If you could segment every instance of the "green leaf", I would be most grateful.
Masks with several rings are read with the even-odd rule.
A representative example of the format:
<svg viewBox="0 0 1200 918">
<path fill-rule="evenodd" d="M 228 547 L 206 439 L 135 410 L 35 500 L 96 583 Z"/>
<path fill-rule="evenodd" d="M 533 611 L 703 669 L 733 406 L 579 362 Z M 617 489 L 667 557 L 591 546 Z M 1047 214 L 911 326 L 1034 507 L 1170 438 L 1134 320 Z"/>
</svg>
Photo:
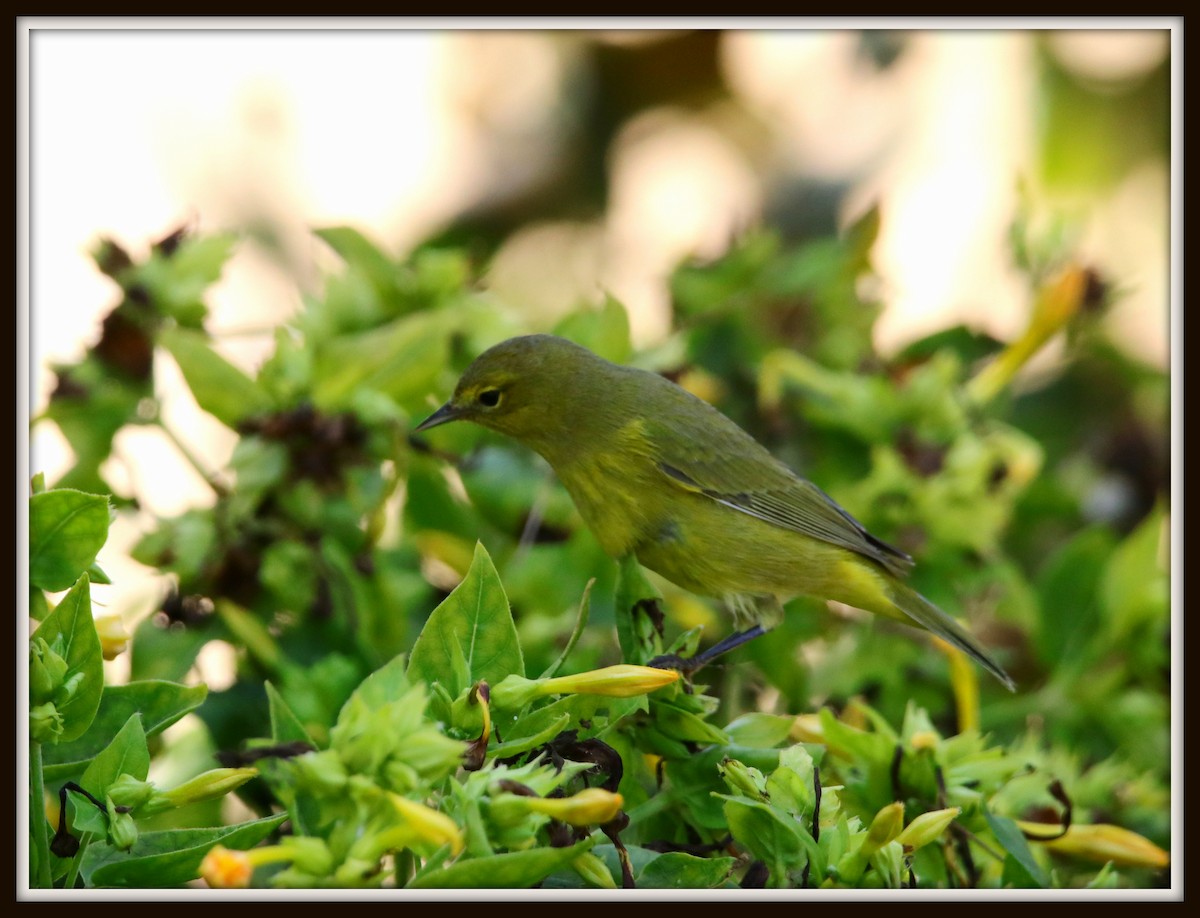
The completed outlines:
<svg viewBox="0 0 1200 918">
<path fill-rule="evenodd" d="M 271 728 L 271 736 L 274 743 L 281 744 L 304 741 L 316 748 L 316 744 L 295 714 L 287 704 L 272 683 L 268 681 L 265 685 L 269 705 Z"/>
<path fill-rule="evenodd" d="M 1012 867 L 1006 862 L 1004 872 L 1018 885 L 1025 886 L 1031 884 L 1041 888 L 1046 888 L 1050 885 L 1049 879 L 1044 870 L 1036 861 L 1022 832 L 1013 820 L 996 815 L 985 809 L 984 815 L 997 840 L 1015 863 Z"/>
<path fill-rule="evenodd" d="M 33 495 L 29 503 L 29 582 L 40 589 L 55 592 L 67 589 L 94 564 L 96 556 L 106 541 L 110 520 L 107 497 L 68 489 L 57 489 Z"/>
<path fill-rule="evenodd" d="M 411 665 L 405 671 L 405 656 L 401 653 L 365 678 L 353 692 L 343 709 L 350 704 L 350 700 L 356 697 L 361 699 L 369 709 L 373 710 L 395 701 L 404 696 L 413 685 L 409 677 L 412 669 Z"/>
<path fill-rule="evenodd" d="M 144 781 L 148 776 L 150 759 L 146 738 L 140 716 L 134 713 L 126 722 L 108 746 L 97 755 L 85 771 L 79 783 L 92 794 L 102 799 L 108 788 L 120 775 L 127 774 Z"/>
<path fill-rule="evenodd" d="M 656 653 L 654 629 L 650 616 L 643 613 L 640 607 L 644 604 L 661 603 L 662 597 L 658 590 L 651 584 L 634 556 L 630 555 L 620 560 L 615 596 L 615 610 L 618 639 L 624 662 L 640 664 L 653 657 Z"/>
<path fill-rule="evenodd" d="M 181 622 L 170 623 L 164 627 L 155 620 L 156 616 L 152 615 L 143 619 L 135 629 L 131 644 L 131 679 L 157 682 L 161 681 L 172 682 L 183 679 L 192 668 L 199 653 L 206 643 L 223 632 L 202 623 L 190 626 L 185 625 Z"/>
<path fill-rule="evenodd" d="M 393 287 L 397 273 L 397 266 L 372 242 L 358 230 L 347 226 L 335 226 L 314 230 L 316 236 L 324 241 L 351 266 L 362 272 L 372 283 L 380 294 Z"/>
<path fill-rule="evenodd" d="M 433 611 L 414 645 L 407 673 L 410 679 L 419 679 L 429 684 L 440 681 L 452 697 L 456 697 L 476 681 L 481 679 L 495 685 L 511 674 L 524 675 L 524 664 L 515 624 L 501 582 L 489 555 L 481 543 L 477 543 L 471 566 L 463 580 L 445 600 Z"/>
<path fill-rule="evenodd" d="M 287 813 L 231 826 L 142 833 L 129 852 L 122 852 L 106 844 L 92 844 L 82 859 L 80 872 L 87 885 L 98 887 L 146 888 L 178 887 L 198 877 L 200 864 L 210 849 L 218 844 L 234 850 L 245 850 L 257 844 L 273 832 L 287 817 Z"/>
<path fill-rule="evenodd" d="M 761 748 L 773 748 L 787 740 L 794 722 L 794 718 L 757 712 L 753 712 L 741 716 L 728 724 L 725 730 L 731 742 L 740 745 Z"/>
<path fill-rule="evenodd" d="M 816 844 L 799 823 L 768 805 L 748 798 L 716 795 L 725 801 L 724 810 L 730 831 L 735 839 L 767 865 L 772 881 L 779 886 L 786 885 L 788 871 L 802 869 L 808 857 L 819 857 Z"/>
<path fill-rule="evenodd" d="M 72 686 L 65 698 L 55 698 L 55 704 L 62 721 L 62 730 L 57 738 L 56 743 L 69 742 L 81 736 L 91 724 L 98 709 L 103 688 L 103 664 L 101 648 L 92 613 L 88 577 L 83 574 L 54 610 L 42 623 L 31 638 L 31 643 L 40 638 L 53 647 L 58 640 L 61 646 L 57 652 L 68 664 L 63 684 Z"/>
<path fill-rule="evenodd" d="M 313 344 L 317 351 L 314 363 L 312 396 L 314 404 L 323 411 L 334 411 L 349 408 L 358 389 L 374 389 L 390 396 L 399 404 L 411 408 L 433 388 L 446 363 L 449 329 L 446 316 L 441 313 L 416 313 L 365 332 L 343 335 Z"/>
<path fill-rule="evenodd" d="M 538 848 L 459 861 L 447 868 L 416 876 L 405 888 L 414 889 L 455 888 L 529 888 L 592 847 L 593 841 L 589 839 L 568 848 Z"/>
<path fill-rule="evenodd" d="M 157 341 L 168 350 L 176 361 L 194 397 L 201 408 L 211 414 L 228 427 L 235 430 L 241 421 L 248 417 L 269 411 L 272 406 L 269 398 L 251 378 L 216 352 L 202 333 L 180 327 L 163 329 Z"/>
<path fill-rule="evenodd" d="M 140 681 L 122 685 L 104 687 L 96 714 L 87 730 L 75 740 L 44 748 L 46 782 L 61 783 L 81 774 L 87 763 L 108 746 L 132 716 L 138 716 L 147 737 L 156 735 L 198 707 L 207 695 L 207 686 L 188 686 L 162 681 Z"/>
<path fill-rule="evenodd" d="M 1101 612 L 1098 595 L 1099 581 L 1113 552 L 1114 538 L 1107 528 L 1095 527 L 1080 532 L 1048 560 L 1037 580 L 1037 587 L 1041 604 L 1040 627 L 1036 635 L 1036 646 L 1040 657 L 1047 666 L 1057 669 L 1080 668 L 1087 662 L 1086 648 L 1101 631 Z"/>
<path fill-rule="evenodd" d="M 1164 537 L 1164 513 L 1159 509 L 1152 513 L 1113 550 L 1103 571 L 1100 583 L 1100 598 L 1105 611 L 1110 641 L 1114 646 L 1125 640 L 1145 622 L 1165 629 L 1169 627 L 1170 584 L 1168 575 L 1160 561 L 1160 542 Z"/>
<path fill-rule="evenodd" d="M 637 888 L 698 889 L 719 887 L 728 876 L 736 859 L 730 857 L 703 858 L 680 852 L 668 852 L 651 861 L 636 878 Z"/>
<path fill-rule="evenodd" d="M 562 319 L 554 328 L 554 334 L 566 338 L 587 348 L 605 359 L 618 364 L 626 364 L 632 352 L 628 315 L 624 306 L 609 293 L 600 309 L 587 309 L 575 312 Z"/>
</svg>

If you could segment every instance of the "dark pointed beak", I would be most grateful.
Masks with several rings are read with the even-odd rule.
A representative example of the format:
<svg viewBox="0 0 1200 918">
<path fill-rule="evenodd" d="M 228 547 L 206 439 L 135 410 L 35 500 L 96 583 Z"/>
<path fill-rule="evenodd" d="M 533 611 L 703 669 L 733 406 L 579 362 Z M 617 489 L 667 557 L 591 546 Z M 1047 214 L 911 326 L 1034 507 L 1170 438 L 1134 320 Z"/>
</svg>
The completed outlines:
<svg viewBox="0 0 1200 918">
<path fill-rule="evenodd" d="M 456 420 L 460 415 L 459 411 L 449 402 L 440 408 L 415 428 L 413 432 L 419 432 L 424 431 L 448 422 Z"/>
</svg>

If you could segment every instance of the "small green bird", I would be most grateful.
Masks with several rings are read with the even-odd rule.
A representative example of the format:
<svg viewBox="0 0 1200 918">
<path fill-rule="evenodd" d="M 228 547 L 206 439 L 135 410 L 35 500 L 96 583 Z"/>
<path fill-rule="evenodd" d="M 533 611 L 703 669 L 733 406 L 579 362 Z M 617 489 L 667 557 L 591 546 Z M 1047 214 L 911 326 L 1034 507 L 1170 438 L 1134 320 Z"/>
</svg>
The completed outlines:
<svg viewBox="0 0 1200 918">
<path fill-rule="evenodd" d="M 718 410 L 658 374 L 611 363 L 567 340 L 549 335 L 533 335 L 506 340 L 481 354 L 463 374 L 451 399 L 415 429 L 419 432 L 455 420 L 468 420 L 512 437 L 541 454 L 553 468 L 605 552 L 617 559 L 633 554 L 639 563 L 689 591 L 724 599 L 741 630 L 691 661 L 698 665 L 776 625 L 782 619 L 782 602 L 799 594 L 834 600 L 931 631 L 970 655 L 1011 690 L 1015 683 L 958 622 L 901 581 L 914 562 L 908 555 L 876 538 L 818 487 L 797 475 Z"/>
</svg>

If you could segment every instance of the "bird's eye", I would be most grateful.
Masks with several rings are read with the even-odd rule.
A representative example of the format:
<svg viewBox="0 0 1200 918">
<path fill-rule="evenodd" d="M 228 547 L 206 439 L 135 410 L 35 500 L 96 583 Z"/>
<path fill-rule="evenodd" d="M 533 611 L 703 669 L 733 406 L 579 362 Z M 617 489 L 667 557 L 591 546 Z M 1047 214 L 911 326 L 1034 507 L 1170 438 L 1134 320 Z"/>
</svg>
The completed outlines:
<svg viewBox="0 0 1200 918">
<path fill-rule="evenodd" d="M 483 405 L 490 408 L 498 405 L 501 399 L 501 392 L 497 389 L 485 389 L 478 394 L 478 401 Z"/>
</svg>

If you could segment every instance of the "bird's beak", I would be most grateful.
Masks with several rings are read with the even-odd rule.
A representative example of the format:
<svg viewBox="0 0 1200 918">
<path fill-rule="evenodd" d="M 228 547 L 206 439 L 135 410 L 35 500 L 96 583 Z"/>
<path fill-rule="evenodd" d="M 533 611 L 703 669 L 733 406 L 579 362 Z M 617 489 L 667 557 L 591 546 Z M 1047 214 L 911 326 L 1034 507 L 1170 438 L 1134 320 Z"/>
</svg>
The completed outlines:
<svg viewBox="0 0 1200 918">
<path fill-rule="evenodd" d="M 455 420 L 460 416 L 460 412 L 449 401 L 415 428 L 413 432 L 421 432 L 451 421 Z"/>
</svg>

